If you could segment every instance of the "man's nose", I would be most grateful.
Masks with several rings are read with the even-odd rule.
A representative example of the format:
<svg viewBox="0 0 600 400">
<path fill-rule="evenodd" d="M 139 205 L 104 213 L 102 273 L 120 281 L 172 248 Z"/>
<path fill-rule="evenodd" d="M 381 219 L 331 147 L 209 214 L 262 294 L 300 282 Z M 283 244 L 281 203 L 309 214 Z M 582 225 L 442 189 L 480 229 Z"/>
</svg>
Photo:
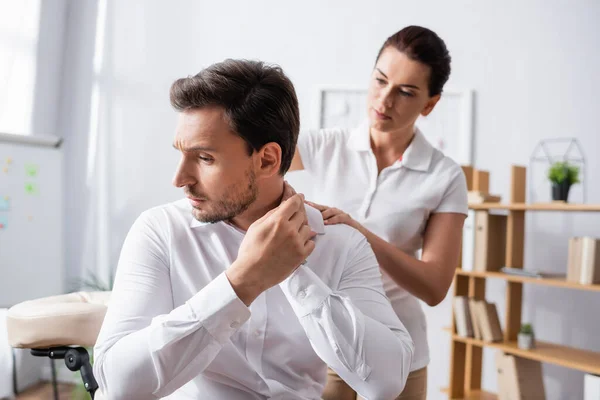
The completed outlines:
<svg viewBox="0 0 600 400">
<path fill-rule="evenodd" d="M 174 177 L 172 182 L 174 186 L 181 188 L 187 186 L 192 186 L 196 184 L 197 180 L 194 175 L 189 169 L 190 167 L 186 165 L 185 160 L 182 160 L 179 165 L 177 169 Z"/>
</svg>

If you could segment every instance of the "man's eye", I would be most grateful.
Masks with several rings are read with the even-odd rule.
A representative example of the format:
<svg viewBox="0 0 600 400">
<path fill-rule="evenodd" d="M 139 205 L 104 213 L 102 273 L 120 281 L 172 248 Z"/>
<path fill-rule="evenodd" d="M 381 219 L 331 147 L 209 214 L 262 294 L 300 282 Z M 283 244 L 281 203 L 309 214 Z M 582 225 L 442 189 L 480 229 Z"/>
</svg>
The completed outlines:
<svg viewBox="0 0 600 400">
<path fill-rule="evenodd" d="M 198 157 L 201 161 L 208 162 L 212 161 L 212 159 L 210 158 L 208 158 L 200 156 Z"/>
</svg>

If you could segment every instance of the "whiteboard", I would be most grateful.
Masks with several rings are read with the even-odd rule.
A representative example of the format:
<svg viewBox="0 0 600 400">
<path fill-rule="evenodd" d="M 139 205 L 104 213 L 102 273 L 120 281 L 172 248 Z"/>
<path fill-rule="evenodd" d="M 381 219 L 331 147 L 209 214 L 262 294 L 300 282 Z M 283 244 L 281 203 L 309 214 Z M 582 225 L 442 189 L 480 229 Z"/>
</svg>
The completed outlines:
<svg viewBox="0 0 600 400">
<path fill-rule="evenodd" d="M 29 137 L 6 134 L 0 134 L 0 307 L 9 307 L 21 301 L 62 293 L 64 288 L 63 211 L 63 157 L 58 137 Z"/>
<path fill-rule="evenodd" d="M 418 117 L 416 124 L 423 134 L 432 145 L 461 165 L 469 165 L 473 163 L 473 107 L 474 95 L 473 90 L 450 88 L 444 90 L 442 97 L 431 114 L 426 117 Z M 317 89 L 316 97 L 313 115 L 313 124 L 315 128 L 354 128 L 367 117 L 367 91 L 364 87 L 323 85 Z"/>
</svg>

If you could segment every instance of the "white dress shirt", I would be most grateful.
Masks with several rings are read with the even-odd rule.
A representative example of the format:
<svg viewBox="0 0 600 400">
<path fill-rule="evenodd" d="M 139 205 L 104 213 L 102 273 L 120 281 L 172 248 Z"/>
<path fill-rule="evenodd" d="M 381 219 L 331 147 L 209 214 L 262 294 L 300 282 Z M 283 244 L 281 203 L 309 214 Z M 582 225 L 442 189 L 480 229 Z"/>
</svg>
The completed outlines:
<svg viewBox="0 0 600 400">
<path fill-rule="evenodd" d="M 454 161 L 432 146 L 417 127 L 413 139 L 401 158 L 378 173 L 377 161 L 371 147 L 368 122 L 353 129 L 327 129 L 302 132 L 299 137 L 297 146 L 305 169 L 310 176 L 313 187 L 311 201 L 343 210 L 372 232 L 408 254 L 416 257 L 423 244 L 423 235 L 430 215 L 434 213 L 461 213 L 466 215 L 468 210 L 466 180 L 461 167 Z M 400 286 L 384 271 L 382 275 L 384 288 L 396 313 L 408 330 L 414 342 L 415 350 L 411 371 L 426 367 L 430 361 L 425 317 L 419 300 Z"/>
<path fill-rule="evenodd" d="M 245 233 L 227 223 L 205 224 L 193 219 L 187 199 L 146 211 L 137 219 L 124 242 L 110 304 L 94 350 L 94 372 L 103 395 L 112 400 L 153 398 L 229 400 L 264 399 L 319 399 L 326 381 L 326 363 L 330 366 L 366 399 L 391 399 L 401 391 L 409 371 L 413 353 L 413 343 L 405 328 L 395 314 L 383 290 L 379 268 L 370 245 L 359 232 L 346 226 L 324 226 L 320 212 L 306 206 L 309 225 L 317 234 L 315 251 L 287 280 L 263 293 L 248 308 L 235 294 L 224 272 L 236 258 Z"/>
</svg>

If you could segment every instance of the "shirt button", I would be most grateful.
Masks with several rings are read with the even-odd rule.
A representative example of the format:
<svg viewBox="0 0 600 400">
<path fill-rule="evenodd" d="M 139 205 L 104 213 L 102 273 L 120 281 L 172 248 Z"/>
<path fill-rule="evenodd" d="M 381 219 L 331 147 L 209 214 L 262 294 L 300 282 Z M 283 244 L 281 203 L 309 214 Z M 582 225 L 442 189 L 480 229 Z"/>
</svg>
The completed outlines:
<svg viewBox="0 0 600 400">
<path fill-rule="evenodd" d="M 261 333 L 261 331 L 259 330 L 255 330 L 254 334 L 256 337 L 260 337 Z"/>
<path fill-rule="evenodd" d="M 302 299 L 306 297 L 306 292 L 305 290 L 301 290 L 298 294 L 298 296 L 301 300 Z"/>
<path fill-rule="evenodd" d="M 239 323 L 238 321 L 234 321 L 230 323 L 230 327 L 233 329 L 237 329 L 239 327 Z"/>
</svg>

